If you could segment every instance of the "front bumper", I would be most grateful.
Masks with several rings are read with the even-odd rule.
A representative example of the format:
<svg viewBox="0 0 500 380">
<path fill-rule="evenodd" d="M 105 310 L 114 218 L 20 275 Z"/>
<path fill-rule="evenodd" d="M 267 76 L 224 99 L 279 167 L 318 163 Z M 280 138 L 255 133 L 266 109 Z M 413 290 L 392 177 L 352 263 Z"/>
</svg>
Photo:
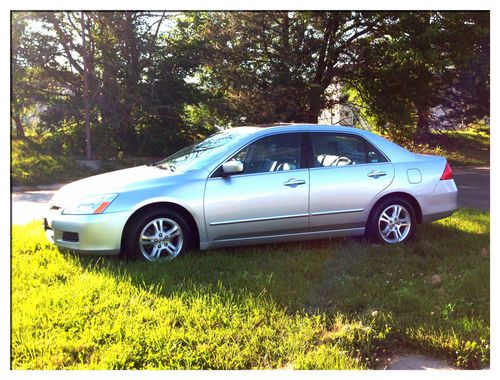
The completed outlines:
<svg viewBox="0 0 500 380">
<path fill-rule="evenodd" d="M 101 255 L 116 255 L 120 253 L 122 234 L 124 227 L 132 212 L 120 212 L 86 215 L 64 215 L 57 211 L 52 211 L 47 213 L 44 219 L 44 228 L 48 239 L 58 247 L 65 248 L 81 253 Z"/>
</svg>

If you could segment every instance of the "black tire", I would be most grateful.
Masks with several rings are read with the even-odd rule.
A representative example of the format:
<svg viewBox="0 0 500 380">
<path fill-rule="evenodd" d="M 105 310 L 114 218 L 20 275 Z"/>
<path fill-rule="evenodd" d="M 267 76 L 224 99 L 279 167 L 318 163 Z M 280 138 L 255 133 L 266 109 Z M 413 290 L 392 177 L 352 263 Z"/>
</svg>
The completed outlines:
<svg viewBox="0 0 500 380">
<path fill-rule="evenodd" d="M 180 213 L 164 208 L 152 209 L 140 214 L 132 220 L 128 228 L 124 237 L 124 243 L 126 257 L 133 260 L 154 261 L 161 259 L 170 260 L 181 256 L 191 249 L 193 240 L 192 238 L 193 234 L 186 219 Z M 155 231 L 159 232 L 155 227 L 161 225 L 162 230 L 168 227 L 174 228 L 170 221 L 175 222 L 180 229 L 182 241 L 180 245 L 180 250 L 173 255 L 167 250 L 170 249 L 169 241 L 174 245 L 180 241 L 177 236 L 168 241 L 166 234 L 159 235 L 156 240 L 152 240 L 151 243 L 156 242 L 150 245 L 141 244 L 140 237 L 148 225 L 145 235 L 152 238 Z M 156 251 L 160 251 L 158 257 L 152 254 L 154 247 L 161 247 Z M 151 254 L 149 258 L 147 256 L 151 247 Z M 161 224 L 157 224 L 158 220 L 162 220 Z"/>
<path fill-rule="evenodd" d="M 374 243 L 391 244 L 395 244 L 406 243 L 415 233 L 417 222 L 416 213 L 414 207 L 406 200 L 398 197 L 394 197 L 383 201 L 375 206 L 367 223 L 365 237 L 370 241 Z M 391 207 L 395 207 L 398 206 L 402 206 L 401 214 L 406 210 L 408 218 L 394 219 L 391 213 Z M 393 219 L 390 224 L 380 220 L 381 216 L 384 212 Z M 401 221 L 410 218 L 410 225 L 407 232 L 403 222 Z M 397 234 L 396 229 L 401 232 L 404 228 L 404 237 L 400 239 Z M 383 231 L 389 231 L 387 235 L 383 236 L 381 232 L 381 227 Z M 390 232 L 391 228 L 395 229 L 394 232 Z M 392 239 L 396 241 L 387 241 Z"/>
</svg>

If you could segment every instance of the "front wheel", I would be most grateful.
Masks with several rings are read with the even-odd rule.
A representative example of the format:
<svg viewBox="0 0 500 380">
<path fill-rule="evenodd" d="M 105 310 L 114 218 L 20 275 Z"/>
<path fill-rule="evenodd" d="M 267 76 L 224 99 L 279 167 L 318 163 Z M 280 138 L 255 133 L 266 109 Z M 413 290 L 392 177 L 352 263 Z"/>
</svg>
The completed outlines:
<svg viewBox="0 0 500 380">
<path fill-rule="evenodd" d="M 395 198 L 382 203 L 376 207 L 367 225 L 367 236 L 373 241 L 381 243 L 392 244 L 403 243 L 409 240 L 415 232 L 416 226 L 416 218 L 415 211 L 411 204 L 404 200 Z"/>
<path fill-rule="evenodd" d="M 130 258 L 149 261 L 166 260 L 171 260 L 185 253 L 190 248 L 191 238 L 191 234 L 188 224 L 180 214 L 169 210 L 148 211 L 133 221 L 127 237 L 127 251 Z"/>
</svg>

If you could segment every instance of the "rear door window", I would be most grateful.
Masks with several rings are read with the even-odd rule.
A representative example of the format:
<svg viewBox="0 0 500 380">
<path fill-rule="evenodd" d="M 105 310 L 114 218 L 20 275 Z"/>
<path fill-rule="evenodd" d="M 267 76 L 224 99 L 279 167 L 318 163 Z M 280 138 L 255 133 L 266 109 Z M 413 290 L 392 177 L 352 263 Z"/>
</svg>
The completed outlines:
<svg viewBox="0 0 500 380">
<path fill-rule="evenodd" d="M 322 132 L 313 132 L 311 135 L 314 167 L 331 167 L 362 164 L 370 163 L 387 162 L 387 160 L 374 146 L 361 137 L 351 134 Z"/>
</svg>

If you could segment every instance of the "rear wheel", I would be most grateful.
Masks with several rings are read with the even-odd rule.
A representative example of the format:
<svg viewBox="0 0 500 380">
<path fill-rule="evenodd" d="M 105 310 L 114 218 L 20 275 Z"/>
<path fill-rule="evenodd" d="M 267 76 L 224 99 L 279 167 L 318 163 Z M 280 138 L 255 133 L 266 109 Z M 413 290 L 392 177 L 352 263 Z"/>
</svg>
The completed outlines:
<svg viewBox="0 0 500 380">
<path fill-rule="evenodd" d="M 130 258 L 149 261 L 167 260 L 171 260 L 182 255 L 191 247 L 192 235 L 188 224 L 185 220 L 182 215 L 170 210 L 163 209 L 161 210 L 152 210 L 145 213 L 133 221 L 126 238 L 127 253 Z"/>
<path fill-rule="evenodd" d="M 410 203 L 403 199 L 397 198 L 392 198 L 378 205 L 375 209 L 371 216 L 367 226 L 367 237 L 371 240 L 375 242 L 390 244 L 404 243 L 412 237 L 416 228 L 416 214 L 414 209 Z"/>
</svg>

